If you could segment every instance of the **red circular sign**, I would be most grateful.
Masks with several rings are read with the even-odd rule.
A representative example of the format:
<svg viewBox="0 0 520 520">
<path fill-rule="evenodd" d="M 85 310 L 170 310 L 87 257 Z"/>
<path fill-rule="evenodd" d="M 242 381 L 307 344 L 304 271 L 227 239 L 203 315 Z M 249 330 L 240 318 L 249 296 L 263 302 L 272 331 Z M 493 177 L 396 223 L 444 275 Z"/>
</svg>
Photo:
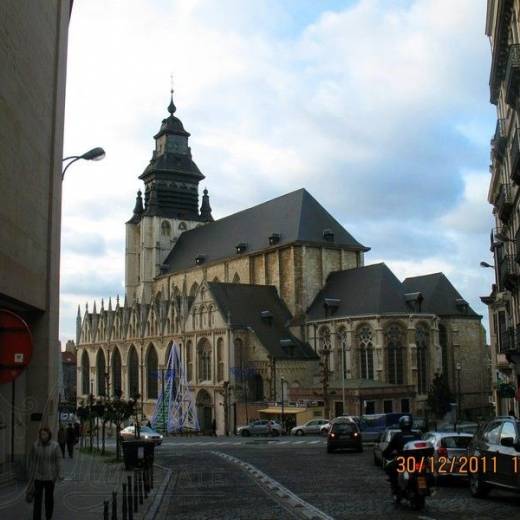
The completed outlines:
<svg viewBox="0 0 520 520">
<path fill-rule="evenodd" d="M 29 328 L 25 321 L 13 312 L 4 309 L 0 309 L 0 384 L 11 382 L 18 377 L 31 361 L 33 346 L 31 333 Z"/>
</svg>

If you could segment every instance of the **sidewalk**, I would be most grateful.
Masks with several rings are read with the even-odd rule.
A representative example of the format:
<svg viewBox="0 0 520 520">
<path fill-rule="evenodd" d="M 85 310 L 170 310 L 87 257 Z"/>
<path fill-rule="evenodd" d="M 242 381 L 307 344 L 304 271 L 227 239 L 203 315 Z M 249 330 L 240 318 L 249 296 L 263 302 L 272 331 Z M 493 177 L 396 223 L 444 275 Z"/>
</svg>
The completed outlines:
<svg viewBox="0 0 520 520">
<path fill-rule="evenodd" d="M 122 482 L 127 482 L 127 475 L 133 476 L 133 472 L 125 471 L 122 463 L 105 463 L 103 458 L 80 453 L 76 451 L 73 459 L 65 458 L 64 463 L 64 481 L 56 483 L 55 494 L 55 502 L 53 520 L 103 520 L 103 500 L 109 500 L 111 508 L 112 491 L 117 491 L 118 511 L 118 518 L 121 518 Z M 0 490 L 0 519 L 5 520 L 32 520 L 32 505 L 25 502 L 25 483 L 18 483 Z M 138 520 L 150 517 L 146 513 L 153 505 L 156 492 L 160 489 L 162 482 L 166 475 L 165 468 L 154 466 L 154 488 L 149 495 L 139 507 L 139 512 L 134 514 L 134 520 Z M 42 507 L 42 518 L 46 517 Z"/>
</svg>

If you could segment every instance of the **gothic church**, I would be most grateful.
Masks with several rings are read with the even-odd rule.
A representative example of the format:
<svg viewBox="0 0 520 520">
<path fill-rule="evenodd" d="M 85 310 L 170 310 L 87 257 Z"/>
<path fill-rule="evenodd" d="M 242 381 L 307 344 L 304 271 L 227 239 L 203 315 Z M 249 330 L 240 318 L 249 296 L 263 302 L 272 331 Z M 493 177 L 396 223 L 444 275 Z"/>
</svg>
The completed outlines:
<svg viewBox="0 0 520 520">
<path fill-rule="evenodd" d="M 205 178 L 192 159 L 188 133 L 177 117 L 173 97 L 157 134 L 152 158 L 139 178 L 144 182 L 144 198 L 139 190 L 132 216 L 126 224 L 125 302 L 95 304 L 77 315 L 78 400 L 84 400 L 90 392 L 97 396 L 140 396 L 144 414 L 150 418 L 161 389 L 161 374 L 173 342 L 179 346 L 184 370 L 195 398 L 201 430 L 208 430 L 214 417 L 219 435 L 232 430 L 236 424 L 258 416 L 256 412 L 276 403 L 321 407 L 319 416 L 397 411 L 424 413 L 426 394 L 435 372 L 444 374 L 453 390 L 461 376 L 465 409 L 478 408 L 488 402 L 481 360 L 486 354 L 485 334 L 479 317 L 441 272 L 400 281 L 384 263 L 365 266 L 365 253 L 369 252 L 303 188 L 215 221 L 206 189 L 199 208 L 199 182 Z"/>
</svg>

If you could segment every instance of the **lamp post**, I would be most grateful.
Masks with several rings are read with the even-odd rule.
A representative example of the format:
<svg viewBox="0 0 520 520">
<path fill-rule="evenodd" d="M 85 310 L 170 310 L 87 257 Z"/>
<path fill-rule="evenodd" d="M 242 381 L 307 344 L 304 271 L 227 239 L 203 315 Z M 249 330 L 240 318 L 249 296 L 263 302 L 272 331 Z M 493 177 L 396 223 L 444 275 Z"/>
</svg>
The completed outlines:
<svg viewBox="0 0 520 520">
<path fill-rule="evenodd" d="M 87 160 L 91 160 L 98 161 L 103 159 L 106 155 L 104 149 L 100 147 L 96 147 L 80 155 L 71 156 L 63 158 L 62 162 L 69 161 L 64 168 L 62 172 L 62 181 L 63 181 L 66 171 L 70 165 L 77 161 L 82 159 Z"/>
<path fill-rule="evenodd" d="M 282 399 L 281 404 L 282 426 L 282 434 L 285 430 L 285 422 L 284 403 L 284 385 L 286 382 L 285 378 L 282 375 L 281 380 L 281 394 Z"/>
<path fill-rule="evenodd" d="M 461 391 L 461 378 L 460 380 L 462 366 L 460 362 L 456 362 L 457 382 L 457 406 L 456 423 L 460 422 L 459 417 L 460 419 L 461 413 L 462 400 Z"/>
</svg>

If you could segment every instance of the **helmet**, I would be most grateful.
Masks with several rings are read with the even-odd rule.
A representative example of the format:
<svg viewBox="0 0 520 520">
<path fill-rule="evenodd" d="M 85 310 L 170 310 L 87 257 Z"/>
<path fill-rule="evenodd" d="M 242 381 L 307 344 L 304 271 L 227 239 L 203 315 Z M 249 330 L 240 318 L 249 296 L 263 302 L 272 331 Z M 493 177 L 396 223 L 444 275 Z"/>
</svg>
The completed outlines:
<svg viewBox="0 0 520 520">
<path fill-rule="evenodd" d="M 410 430 L 412 427 L 412 419 L 410 416 L 406 415 L 399 418 L 399 426 L 401 430 Z"/>
</svg>

